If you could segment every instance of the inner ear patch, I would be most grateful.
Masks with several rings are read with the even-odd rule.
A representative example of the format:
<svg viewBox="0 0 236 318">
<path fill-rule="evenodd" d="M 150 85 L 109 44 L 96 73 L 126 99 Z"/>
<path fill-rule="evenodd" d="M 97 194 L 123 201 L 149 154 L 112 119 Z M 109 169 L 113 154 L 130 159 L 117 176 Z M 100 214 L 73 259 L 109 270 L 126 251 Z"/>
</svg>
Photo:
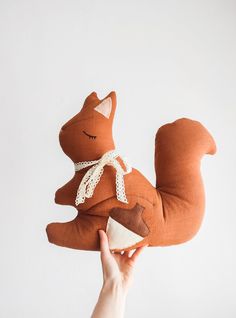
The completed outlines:
<svg viewBox="0 0 236 318">
<path fill-rule="evenodd" d="M 104 100 L 97 106 L 93 109 L 100 113 L 104 116 L 109 119 L 111 113 L 112 107 L 112 101 L 111 97 L 109 97 Z"/>
</svg>

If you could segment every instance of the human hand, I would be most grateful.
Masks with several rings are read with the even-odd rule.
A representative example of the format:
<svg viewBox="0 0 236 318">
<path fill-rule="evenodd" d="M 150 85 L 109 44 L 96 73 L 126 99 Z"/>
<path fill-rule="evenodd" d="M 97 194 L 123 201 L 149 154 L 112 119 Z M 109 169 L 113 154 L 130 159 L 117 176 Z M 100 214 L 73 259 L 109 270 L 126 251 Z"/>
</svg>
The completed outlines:
<svg viewBox="0 0 236 318">
<path fill-rule="evenodd" d="M 100 293 L 98 301 L 93 311 L 92 318 L 120 318 L 124 316 L 126 294 L 131 283 L 133 276 L 133 268 L 138 256 L 144 248 L 145 246 L 137 248 L 134 252 L 130 251 L 125 252 L 121 253 L 112 253 L 109 248 L 108 239 L 106 234 L 103 230 L 99 230 L 101 255 L 101 259 L 103 272 L 103 286 Z"/>
<path fill-rule="evenodd" d="M 108 242 L 108 238 L 106 234 L 103 230 L 99 230 L 100 241 L 101 257 L 104 284 L 111 282 L 120 285 L 125 292 L 127 291 L 132 282 L 133 278 L 133 272 L 134 266 L 138 257 L 143 250 L 147 245 L 140 247 L 133 251 L 127 251 L 119 253 L 118 252 L 114 253 L 110 251 Z"/>
</svg>

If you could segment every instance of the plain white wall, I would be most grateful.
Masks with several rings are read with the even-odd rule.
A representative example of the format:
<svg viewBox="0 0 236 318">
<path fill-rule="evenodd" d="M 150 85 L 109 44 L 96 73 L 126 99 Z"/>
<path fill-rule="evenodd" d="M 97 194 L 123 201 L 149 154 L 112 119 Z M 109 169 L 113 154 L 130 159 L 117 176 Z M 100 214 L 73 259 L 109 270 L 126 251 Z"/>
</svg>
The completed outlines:
<svg viewBox="0 0 236 318">
<path fill-rule="evenodd" d="M 236 131 L 236 2 L 228 0 L 103 1 L 57 0 L 0 0 L 0 43 L 1 175 L 0 285 L 0 316 L 4 318 L 53 317 L 89 317 L 95 304 L 102 281 L 99 253 L 64 249 L 47 243 L 45 227 L 48 222 L 71 220 L 76 214 L 74 208 L 56 205 L 54 201 L 54 192 L 71 178 L 74 174 L 72 163 L 61 150 L 58 139 L 60 127 L 79 111 L 85 97 L 94 89 L 101 98 L 112 90 L 117 92 L 118 104 L 114 128 L 114 134 L 118 148 L 154 185 L 154 138 L 156 130 L 162 125 L 183 116 L 200 120 L 214 136 L 218 147 L 218 153 L 215 157 L 206 156 L 202 161 L 202 173 L 204 178 L 207 203 L 204 222 L 197 236 L 186 244 L 171 247 L 146 249 L 137 264 L 134 284 L 127 298 L 126 317 L 168 318 L 172 317 L 191 318 L 231 318 L 236 317 L 236 277 L 235 273 L 236 263 L 235 253 L 236 241 L 235 167 L 236 157 L 235 145 Z"/>
</svg>

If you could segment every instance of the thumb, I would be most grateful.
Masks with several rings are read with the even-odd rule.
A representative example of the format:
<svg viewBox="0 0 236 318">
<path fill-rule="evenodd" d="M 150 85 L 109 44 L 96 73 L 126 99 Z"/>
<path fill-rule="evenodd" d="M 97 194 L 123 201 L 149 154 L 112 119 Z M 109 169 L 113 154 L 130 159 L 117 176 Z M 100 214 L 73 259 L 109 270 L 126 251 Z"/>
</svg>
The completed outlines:
<svg viewBox="0 0 236 318">
<path fill-rule="evenodd" d="M 101 257 L 103 259 L 109 255 L 110 255 L 110 252 L 108 240 L 106 233 L 102 230 L 99 230 L 100 241 L 100 245 Z"/>
</svg>

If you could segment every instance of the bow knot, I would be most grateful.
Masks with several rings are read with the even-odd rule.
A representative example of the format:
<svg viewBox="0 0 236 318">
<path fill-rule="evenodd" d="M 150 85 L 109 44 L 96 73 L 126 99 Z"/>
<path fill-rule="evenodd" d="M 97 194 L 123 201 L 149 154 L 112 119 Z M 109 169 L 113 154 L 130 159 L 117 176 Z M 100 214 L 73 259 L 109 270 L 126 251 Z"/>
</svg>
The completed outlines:
<svg viewBox="0 0 236 318">
<path fill-rule="evenodd" d="M 104 171 L 104 166 L 107 165 L 113 166 L 116 170 L 116 195 L 118 200 L 125 203 L 128 203 L 125 192 L 124 175 L 130 173 L 132 169 L 123 158 L 123 161 L 126 168 L 125 172 L 116 158 L 120 155 L 114 150 L 112 150 L 105 153 L 99 160 L 79 162 L 74 164 L 75 166 L 75 171 L 79 171 L 87 167 L 92 166 L 86 173 L 83 178 L 78 188 L 76 197 L 75 202 L 76 206 L 84 202 L 86 198 L 91 198 L 93 194 L 94 190 L 100 179 Z"/>
</svg>

